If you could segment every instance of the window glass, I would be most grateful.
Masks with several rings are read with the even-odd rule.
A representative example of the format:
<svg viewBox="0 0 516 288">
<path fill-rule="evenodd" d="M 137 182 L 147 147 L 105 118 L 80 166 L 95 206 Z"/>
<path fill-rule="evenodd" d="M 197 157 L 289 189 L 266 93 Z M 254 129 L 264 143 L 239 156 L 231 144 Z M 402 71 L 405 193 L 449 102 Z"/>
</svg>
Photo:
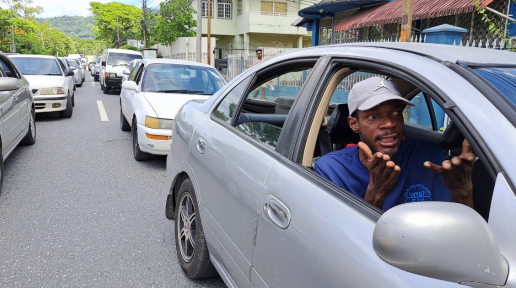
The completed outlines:
<svg viewBox="0 0 516 288">
<path fill-rule="evenodd" d="M 311 70 L 311 66 L 283 73 L 281 75 L 271 79 L 258 79 L 253 90 L 247 95 L 237 122 L 236 128 L 256 140 L 274 148 L 276 145 L 282 128 L 288 114 L 292 106 Z"/>
<path fill-rule="evenodd" d="M 472 70 L 490 83 L 492 85 L 508 100 L 513 104 L 516 105 L 516 68 L 478 68 Z"/>
<path fill-rule="evenodd" d="M 405 123 L 409 123 L 424 128 L 433 129 L 429 110 L 424 94 L 421 92 L 410 101 L 416 106 L 406 106 L 403 112 L 404 120 Z"/>
<path fill-rule="evenodd" d="M 131 74 L 129 76 L 129 80 L 131 81 L 135 81 L 136 75 L 138 72 L 140 68 L 143 64 L 139 65 L 132 69 Z"/>
<path fill-rule="evenodd" d="M 7 76 L 8 77 L 12 77 L 14 78 L 15 76 L 13 72 L 9 67 L 9 65 L 7 65 L 2 59 L 0 62 L 4 71 L 6 72 Z"/>
<path fill-rule="evenodd" d="M 73 69 L 77 69 L 77 62 L 74 60 L 67 59 L 68 65 Z"/>
<path fill-rule="evenodd" d="M 380 77 L 387 78 L 383 75 L 378 74 L 363 72 L 356 72 L 349 75 L 342 80 L 337 86 L 330 100 L 330 108 L 332 103 L 335 104 L 348 104 L 348 95 L 354 84 L 363 80 L 367 79 L 371 77 Z"/>
<path fill-rule="evenodd" d="M 208 17 L 208 4 L 207 0 L 202 0 L 201 5 L 202 13 L 202 17 Z M 210 17 L 213 17 L 213 8 L 214 10 L 213 4 L 213 0 L 210 0 Z"/>
<path fill-rule="evenodd" d="M 224 84 L 223 78 L 212 68 L 196 66 L 169 64 L 165 64 L 152 64 L 148 66 L 143 77 L 142 88 L 142 92 L 171 93 L 200 94 L 207 95 L 211 95 L 218 91 Z"/>
<path fill-rule="evenodd" d="M 100 63 L 101 62 L 101 58 L 102 58 L 100 55 L 98 58 L 97 56 L 96 63 Z"/>
<path fill-rule="evenodd" d="M 217 2 L 218 8 L 217 6 L 218 16 L 217 14 L 218 18 L 232 19 L 231 18 L 231 10 L 232 4 L 231 0 L 218 0 Z"/>
<path fill-rule="evenodd" d="M 12 62 L 16 65 L 22 74 L 27 75 L 62 75 L 59 67 L 57 63 L 54 59 L 50 58 L 23 57 L 11 57 Z"/>
<path fill-rule="evenodd" d="M 144 67 L 144 65 L 141 65 L 138 69 L 138 71 L 137 71 L 135 80 L 136 84 L 139 84 L 142 78 L 143 71 Z"/>
<path fill-rule="evenodd" d="M 237 111 L 236 111 L 239 103 L 242 98 L 249 83 L 253 76 L 249 76 L 235 87 L 229 92 L 214 111 L 213 114 L 214 117 L 227 123 L 227 124 L 231 124 L 231 123 L 235 116 Z"/>
<path fill-rule="evenodd" d="M 133 54 L 119 53 L 111 52 L 113 53 L 109 53 L 108 58 L 107 65 L 125 65 L 125 66 L 129 65 L 132 60 L 137 59 L 143 59 L 142 55 L 137 54 Z"/>
</svg>

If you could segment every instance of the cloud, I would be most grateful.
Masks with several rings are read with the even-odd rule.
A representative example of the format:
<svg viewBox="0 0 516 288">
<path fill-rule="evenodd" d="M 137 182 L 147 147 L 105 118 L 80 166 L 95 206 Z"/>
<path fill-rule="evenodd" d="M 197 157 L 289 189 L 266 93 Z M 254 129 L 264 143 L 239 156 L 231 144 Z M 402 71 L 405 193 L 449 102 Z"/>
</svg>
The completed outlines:
<svg viewBox="0 0 516 288">
<path fill-rule="evenodd" d="M 44 8 L 43 13 L 37 16 L 43 18 L 61 16 L 65 15 L 72 16 L 90 16 L 90 11 L 88 10 L 90 1 L 82 0 L 51 0 L 53 1 L 45 0 L 34 0 L 33 6 L 40 6 Z M 141 8 L 141 3 L 137 0 L 122 0 L 117 2 L 124 3 L 130 5 L 134 5 Z M 111 0 L 95 0 L 95 2 L 105 3 L 112 2 L 116 2 Z M 0 5 L 5 9 L 7 5 Z M 152 2 L 152 0 L 147 0 L 148 2 Z"/>
</svg>

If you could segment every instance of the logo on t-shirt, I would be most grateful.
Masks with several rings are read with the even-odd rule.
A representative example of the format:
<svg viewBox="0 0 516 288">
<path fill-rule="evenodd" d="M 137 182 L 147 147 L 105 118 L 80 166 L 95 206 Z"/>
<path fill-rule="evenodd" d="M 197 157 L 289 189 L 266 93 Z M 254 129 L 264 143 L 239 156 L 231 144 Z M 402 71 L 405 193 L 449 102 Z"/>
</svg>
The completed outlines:
<svg viewBox="0 0 516 288">
<path fill-rule="evenodd" d="M 413 202 L 432 201 L 432 195 L 428 188 L 421 184 L 416 184 L 411 186 L 406 190 L 406 191 L 404 195 L 405 199 L 405 203 Z"/>
</svg>

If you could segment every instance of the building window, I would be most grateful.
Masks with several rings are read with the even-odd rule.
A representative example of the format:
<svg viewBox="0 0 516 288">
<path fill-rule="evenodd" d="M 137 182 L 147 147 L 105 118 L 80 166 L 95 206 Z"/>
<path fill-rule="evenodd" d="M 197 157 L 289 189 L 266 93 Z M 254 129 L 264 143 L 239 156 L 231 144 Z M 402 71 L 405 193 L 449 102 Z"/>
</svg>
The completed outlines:
<svg viewBox="0 0 516 288">
<path fill-rule="evenodd" d="M 231 19 L 231 15 L 232 1 L 230 0 L 218 0 L 217 5 L 218 14 L 217 14 L 219 19 L 220 18 Z"/>
<path fill-rule="evenodd" d="M 208 4 L 207 0 L 202 0 L 202 17 L 208 17 Z M 211 5 L 210 17 L 213 17 L 213 0 L 210 0 L 210 7 Z"/>
<path fill-rule="evenodd" d="M 287 3 L 278 2 L 262 1 L 261 2 L 261 10 L 262 12 L 277 13 L 287 13 Z"/>
</svg>

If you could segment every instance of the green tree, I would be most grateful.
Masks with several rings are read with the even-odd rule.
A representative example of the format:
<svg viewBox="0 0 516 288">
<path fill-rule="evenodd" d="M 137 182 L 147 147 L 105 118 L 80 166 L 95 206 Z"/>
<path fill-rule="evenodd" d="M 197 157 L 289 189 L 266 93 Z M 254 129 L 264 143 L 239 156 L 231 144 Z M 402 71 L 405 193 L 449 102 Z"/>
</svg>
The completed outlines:
<svg viewBox="0 0 516 288">
<path fill-rule="evenodd" d="M 99 40 L 93 39 L 73 39 L 78 54 L 82 54 L 84 53 L 87 55 L 98 55 L 102 54 L 102 44 Z"/>
<path fill-rule="evenodd" d="M 140 20 L 142 16 L 142 10 L 134 6 L 116 2 L 112 2 L 104 4 L 97 2 L 90 2 L 90 10 L 93 15 L 93 19 L 96 24 L 92 27 L 96 39 L 106 40 L 111 47 L 116 46 L 120 46 L 126 43 L 128 39 L 135 39 L 140 32 L 141 26 Z M 120 39 L 119 43 L 117 45 L 118 39 Z"/>
<path fill-rule="evenodd" d="M 165 45 L 171 45 L 178 37 L 192 37 L 196 34 L 193 29 L 198 23 L 193 19 L 193 15 L 196 11 L 190 7 L 191 1 L 187 0 L 176 0 L 174 1 L 163 2 L 160 4 L 159 17 L 154 32 L 159 42 Z"/>
<path fill-rule="evenodd" d="M 12 7 L 13 11 L 21 15 L 24 20 L 27 20 L 34 17 L 38 14 L 41 14 L 43 11 L 43 7 L 39 6 L 32 7 L 31 5 L 33 4 L 33 0 L 1 0 L 2 2 L 6 4 L 10 7 Z"/>
<path fill-rule="evenodd" d="M 138 49 L 137 47 L 130 45 L 124 45 L 120 47 L 119 48 L 119 49 L 123 49 L 137 51 Z"/>
<path fill-rule="evenodd" d="M 16 15 L 11 15 L 11 10 L 0 9 L 0 35 L 1 39 L 0 44 L 0 50 L 5 51 L 9 51 L 12 44 L 11 27 L 12 22 L 14 25 L 14 32 L 16 47 L 16 51 L 22 53 L 35 53 L 40 51 L 39 47 L 36 42 L 37 40 L 37 27 L 30 21 L 24 20 Z"/>
</svg>

